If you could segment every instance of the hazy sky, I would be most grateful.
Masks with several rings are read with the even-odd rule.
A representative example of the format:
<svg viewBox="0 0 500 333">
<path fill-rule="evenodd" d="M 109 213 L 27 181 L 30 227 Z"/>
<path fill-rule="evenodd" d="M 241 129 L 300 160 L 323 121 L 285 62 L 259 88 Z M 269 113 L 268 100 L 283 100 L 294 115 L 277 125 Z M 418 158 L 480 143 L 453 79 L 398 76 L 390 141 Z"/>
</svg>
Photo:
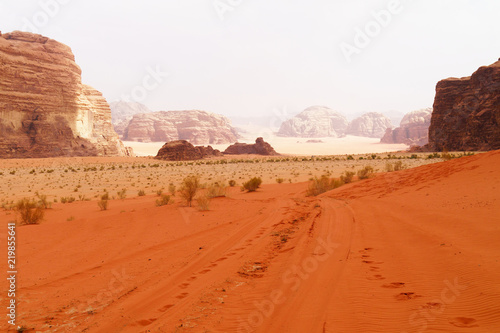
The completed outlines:
<svg viewBox="0 0 500 333">
<path fill-rule="evenodd" d="M 119 0 L 0 0 L 0 31 L 5 32 L 16 30 L 36 31 L 70 46 L 83 72 L 83 81 L 101 91 L 110 102 L 124 97 L 144 103 L 154 110 L 200 109 L 232 116 L 262 116 L 286 112 L 294 114 L 311 105 L 326 105 L 351 117 L 362 112 L 395 110 L 405 112 L 433 105 L 436 81 L 452 76 L 468 76 L 480 66 L 491 64 L 500 57 L 500 1 L 496 0 L 196 0 Z"/>
</svg>

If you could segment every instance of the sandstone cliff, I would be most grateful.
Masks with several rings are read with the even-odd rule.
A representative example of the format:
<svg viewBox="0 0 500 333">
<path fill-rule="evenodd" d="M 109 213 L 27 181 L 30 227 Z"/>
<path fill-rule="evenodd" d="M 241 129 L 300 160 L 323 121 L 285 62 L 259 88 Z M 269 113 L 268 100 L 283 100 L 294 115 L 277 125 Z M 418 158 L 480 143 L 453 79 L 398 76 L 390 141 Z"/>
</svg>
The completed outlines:
<svg viewBox="0 0 500 333">
<path fill-rule="evenodd" d="M 228 147 L 223 153 L 224 154 L 234 155 L 243 154 L 254 154 L 271 156 L 275 155 L 279 155 L 270 144 L 264 141 L 262 137 L 256 139 L 255 144 L 236 143 Z"/>
<path fill-rule="evenodd" d="M 201 146 L 196 147 L 187 141 L 185 140 L 177 140 L 166 143 L 158 152 L 155 158 L 157 159 L 173 161 L 198 160 L 207 157 L 222 156 L 222 153 L 218 150 L 214 149 L 210 146 L 205 147 Z"/>
<path fill-rule="evenodd" d="M 289 137 L 340 137 L 344 135 L 348 125 L 348 122 L 345 116 L 327 107 L 321 106 L 314 106 L 308 108 L 293 118 L 283 122 L 277 134 L 280 136 Z"/>
<path fill-rule="evenodd" d="M 394 129 L 388 128 L 380 143 L 401 143 L 413 146 L 417 145 L 419 146 L 427 144 L 428 140 L 428 133 L 432 112 L 432 108 L 427 108 L 425 109 L 413 111 L 405 115 L 401 121 L 400 126 Z"/>
<path fill-rule="evenodd" d="M 357 136 L 375 138 L 381 138 L 385 133 L 388 128 L 392 128 L 391 120 L 384 115 L 380 113 L 375 112 L 371 112 L 363 115 L 355 119 L 350 123 L 346 130 L 346 134 Z"/>
<path fill-rule="evenodd" d="M 108 105 L 101 93 L 91 87 L 81 83 L 81 70 L 75 62 L 71 49 L 67 46 L 51 39 L 35 34 L 16 31 L 0 35 L 0 158 L 52 157 L 59 156 L 127 155 L 131 153 L 123 145 L 111 126 L 111 113 Z"/>
<path fill-rule="evenodd" d="M 124 132 L 123 139 L 128 141 L 153 142 L 163 141 L 186 140 L 194 144 L 220 144 L 231 143 L 237 141 L 238 135 L 237 131 L 231 126 L 231 121 L 224 116 L 203 111 L 192 110 L 190 111 L 165 111 L 134 115 Z"/>
<path fill-rule="evenodd" d="M 427 149 L 436 151 L 449 150 L 491 150 L 500 149 L 500 60 L 491 65 L 480 67 L 471 77 L 446 79 L 438 82 L 429 132 L 429 142 Z"/>
<path fill-rule="evenodd" d="M 112 123 L 115 131 L 118 135 L 122 136 L 124 133 L 126 128 L 131 120 L 135 114 L 148 113 L 152 112 L 148 107 L 140 103 L 134 102 L 116 101 L 110 103 L 111 112 L 112 118 Z"/>
</svg>

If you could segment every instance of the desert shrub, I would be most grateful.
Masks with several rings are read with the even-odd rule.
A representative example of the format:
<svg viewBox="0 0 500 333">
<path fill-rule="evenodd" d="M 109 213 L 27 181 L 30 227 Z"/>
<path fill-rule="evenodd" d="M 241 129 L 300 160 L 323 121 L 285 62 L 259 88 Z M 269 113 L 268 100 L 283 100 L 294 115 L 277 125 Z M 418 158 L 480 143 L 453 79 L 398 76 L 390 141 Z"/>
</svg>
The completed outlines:
<svg viewBox="0 0 500 333">
<path fill-rule="evenodd" d="M 34 200 L 25 198 L 18 201 L 15 206 L 16 211 L 20 214 L 21 224 L 25 225 L 38 224 L 43 220 L 44 215 L 44 211 L 42 206 Z"/>
<path fill-rule="evenodd" d="M 366 179 L 370 177 L 374 172 L 374 170 L 372 166 L 365 166 L 365 167 L 357 172 L 358 178 L 361 179 Z"/>
<path fill-rule="evenodd" d="M 234 187 L 236 185 L 236 181 L 234 180 L 229 180 L 229 185 L 230 187 Z"/>
<path fill-rule="evenodd" d="M 280 184 L 284 182 L 284 179 L 282 178 L 277 178 L 276 181 L 279 185 Z"/>
<path fill-rule="evenodd" d="M 98 205 L 101 211 L 104 211 L 108 209 L 108 200 L 101 200 L 97 202 Z"/>
<path fill-rule="evenodd" d="M 243 184 L 242 189 L 243 191 L 246 190 L 249 192 L 251 192 L 255 191 L 259 188 L 262 183 L 262 179 L 259 177 L 255 177 L 251 179 Z"/>
<path fill-rule="evenodd" d="M 105 192 L 101 197 L 102 200 L 109 200 L 109 193 L 107 192 Z"/>
<path fill-rule="evenodd" d="M 168 189 L 169 193 L 173 196 L 175 196 L 176 190 L 176 186 L 172 183 L 170 183 Z"/>
<path fill-rule="evenodd" d="M 191 206 L 197 191 L 200 187 L 199 177 L 195 175 L 192 175 L 185 178 L 184 179 L 181 185 L 180 193 L 182 198 L 186 201 L 187 205 Z"/>
<path fill-rule="evenodd" d="M 225 197 L 226 195 L 226 187 L 224 182 L 214 182 L 208 186 L 206 195 L 210 198 L 221 197 Z"/>
<path fill-rule="evenodd" d="M 354 160 L 354 157 L 352 155 L 348 155 L 347 158 L 347 160 Z"/>
<path fill-rule="evenodd" d="M 394 163 L 394 171 L 398 171 L 406 169 L 406 165 L 401 161 L 398 161 Z"/>
<path fill-rule="evenodd" d="M 121 190 L 122 191 L 117 192 L 118 198 L 121 199 L 125 199 L 126 197 L 126 190 L 125 188 Z"/>
<path fill-rule="evenodd" d="M 170 201 L 171 198 L 170 195 L 162 194 L 160 199 L 157 199 L 156 202 L 156 206 L 160 207 L 161 206 L 168 205 Z"/>
<path fill-rule="evenodd" d="M 385 165 L 385 168 L 386 172 L 393 172 L 394 170 L 394 165 L 391 163 L 387 162 Z"/>
<path fill-rule="evenodd" d="M 330 179 L 327 175 L 323 175 L 320 177 L 315 177 L 310 184 L 306 193 L 307 196 L 316 196 L 323 193 L 341 186 L 345 183 L 340 179 Z"/>
<path fill-rule="evenodd" d="M 354 172 L 350 171 L 344 171 L 344 173 L 340 176 L 340 180 L 345 184 L 351 183 L 355 174 Z"/>
<path fill-rule="evenodd" d="M 47 209 L 51 208 L 51 204 L 48 200 L 46 195 L 41 195 L 37 193 L 36 194 L 39 200 L 39 204 L 43 209 Z"/>
<path fill-rule="evenodd" d="M 201 211 L 208 211 L 209 209 L 210 201 L 210 197 L 206 195 L 201 195 L 203 196 L 199 196 L 196 200 L 198 205 L 198 209 Z"/>
<path fill-rule="evenodd" d="M 139 190 L 138 192 L 138 196 L 145 196 L 146 194 L 144 190 Z"/>
<path fill-rule="evenodd" d="M 163 192 L 163 189 L 160 189 L 156 191 L 156 195 L 159 196 L 161 196 Z"/>
</svg>

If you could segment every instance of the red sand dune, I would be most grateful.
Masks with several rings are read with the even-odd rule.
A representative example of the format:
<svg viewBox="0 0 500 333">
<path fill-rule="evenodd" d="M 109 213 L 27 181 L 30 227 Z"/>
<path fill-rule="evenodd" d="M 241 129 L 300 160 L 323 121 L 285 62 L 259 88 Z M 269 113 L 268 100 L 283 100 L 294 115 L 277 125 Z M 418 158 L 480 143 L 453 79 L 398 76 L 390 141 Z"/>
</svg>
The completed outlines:
<svg viewBox="0 0 500 333">
<path fill-rule="evenodd" d="M 314 198 L 305 197 L 306 183 L 265 185 L 256 193 L 242 193 L 233 188 L 229 197 L 214 199 L 207 213 L 179 204 L 155 208 L 153 196 L 111 201 L 109 211 L 100 212 L 95 202 L 79 202 L 68 205 L 56 204 L 41 225 L 18 227 L 18 324 L 43 332 L 408 332 L 500 332 L 500 175 L 500 151 L 488 153 L 388 174 L 348 185 Z M 2 212 L 0 219 L 4 223 L 14 218 Z M 5 242 L 7 230 L 1 230 L 0 237 Z"/>
</svg>

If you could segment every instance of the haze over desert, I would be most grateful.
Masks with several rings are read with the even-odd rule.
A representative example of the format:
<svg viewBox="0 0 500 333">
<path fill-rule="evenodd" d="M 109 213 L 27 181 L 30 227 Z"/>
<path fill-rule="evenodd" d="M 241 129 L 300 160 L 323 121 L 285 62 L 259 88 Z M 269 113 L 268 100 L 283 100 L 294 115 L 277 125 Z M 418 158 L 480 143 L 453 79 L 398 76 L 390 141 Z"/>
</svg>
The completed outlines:
<svg viewBox="0 0 500 333">
<path fill-rule="evenodd" d="M 212 0 L 158 1 L 116 0 L 100 1 L 27 0 L 0 2 L 0 242 L 3 276 L 0 280 L 0 332 L 67 333 L 393 333 L 499 333 L 500 329 L 500 46 L 500 2 L 494 0 L 472 1 L 425 0 L 295 1 L 254 1 Z"/>
</svg>

